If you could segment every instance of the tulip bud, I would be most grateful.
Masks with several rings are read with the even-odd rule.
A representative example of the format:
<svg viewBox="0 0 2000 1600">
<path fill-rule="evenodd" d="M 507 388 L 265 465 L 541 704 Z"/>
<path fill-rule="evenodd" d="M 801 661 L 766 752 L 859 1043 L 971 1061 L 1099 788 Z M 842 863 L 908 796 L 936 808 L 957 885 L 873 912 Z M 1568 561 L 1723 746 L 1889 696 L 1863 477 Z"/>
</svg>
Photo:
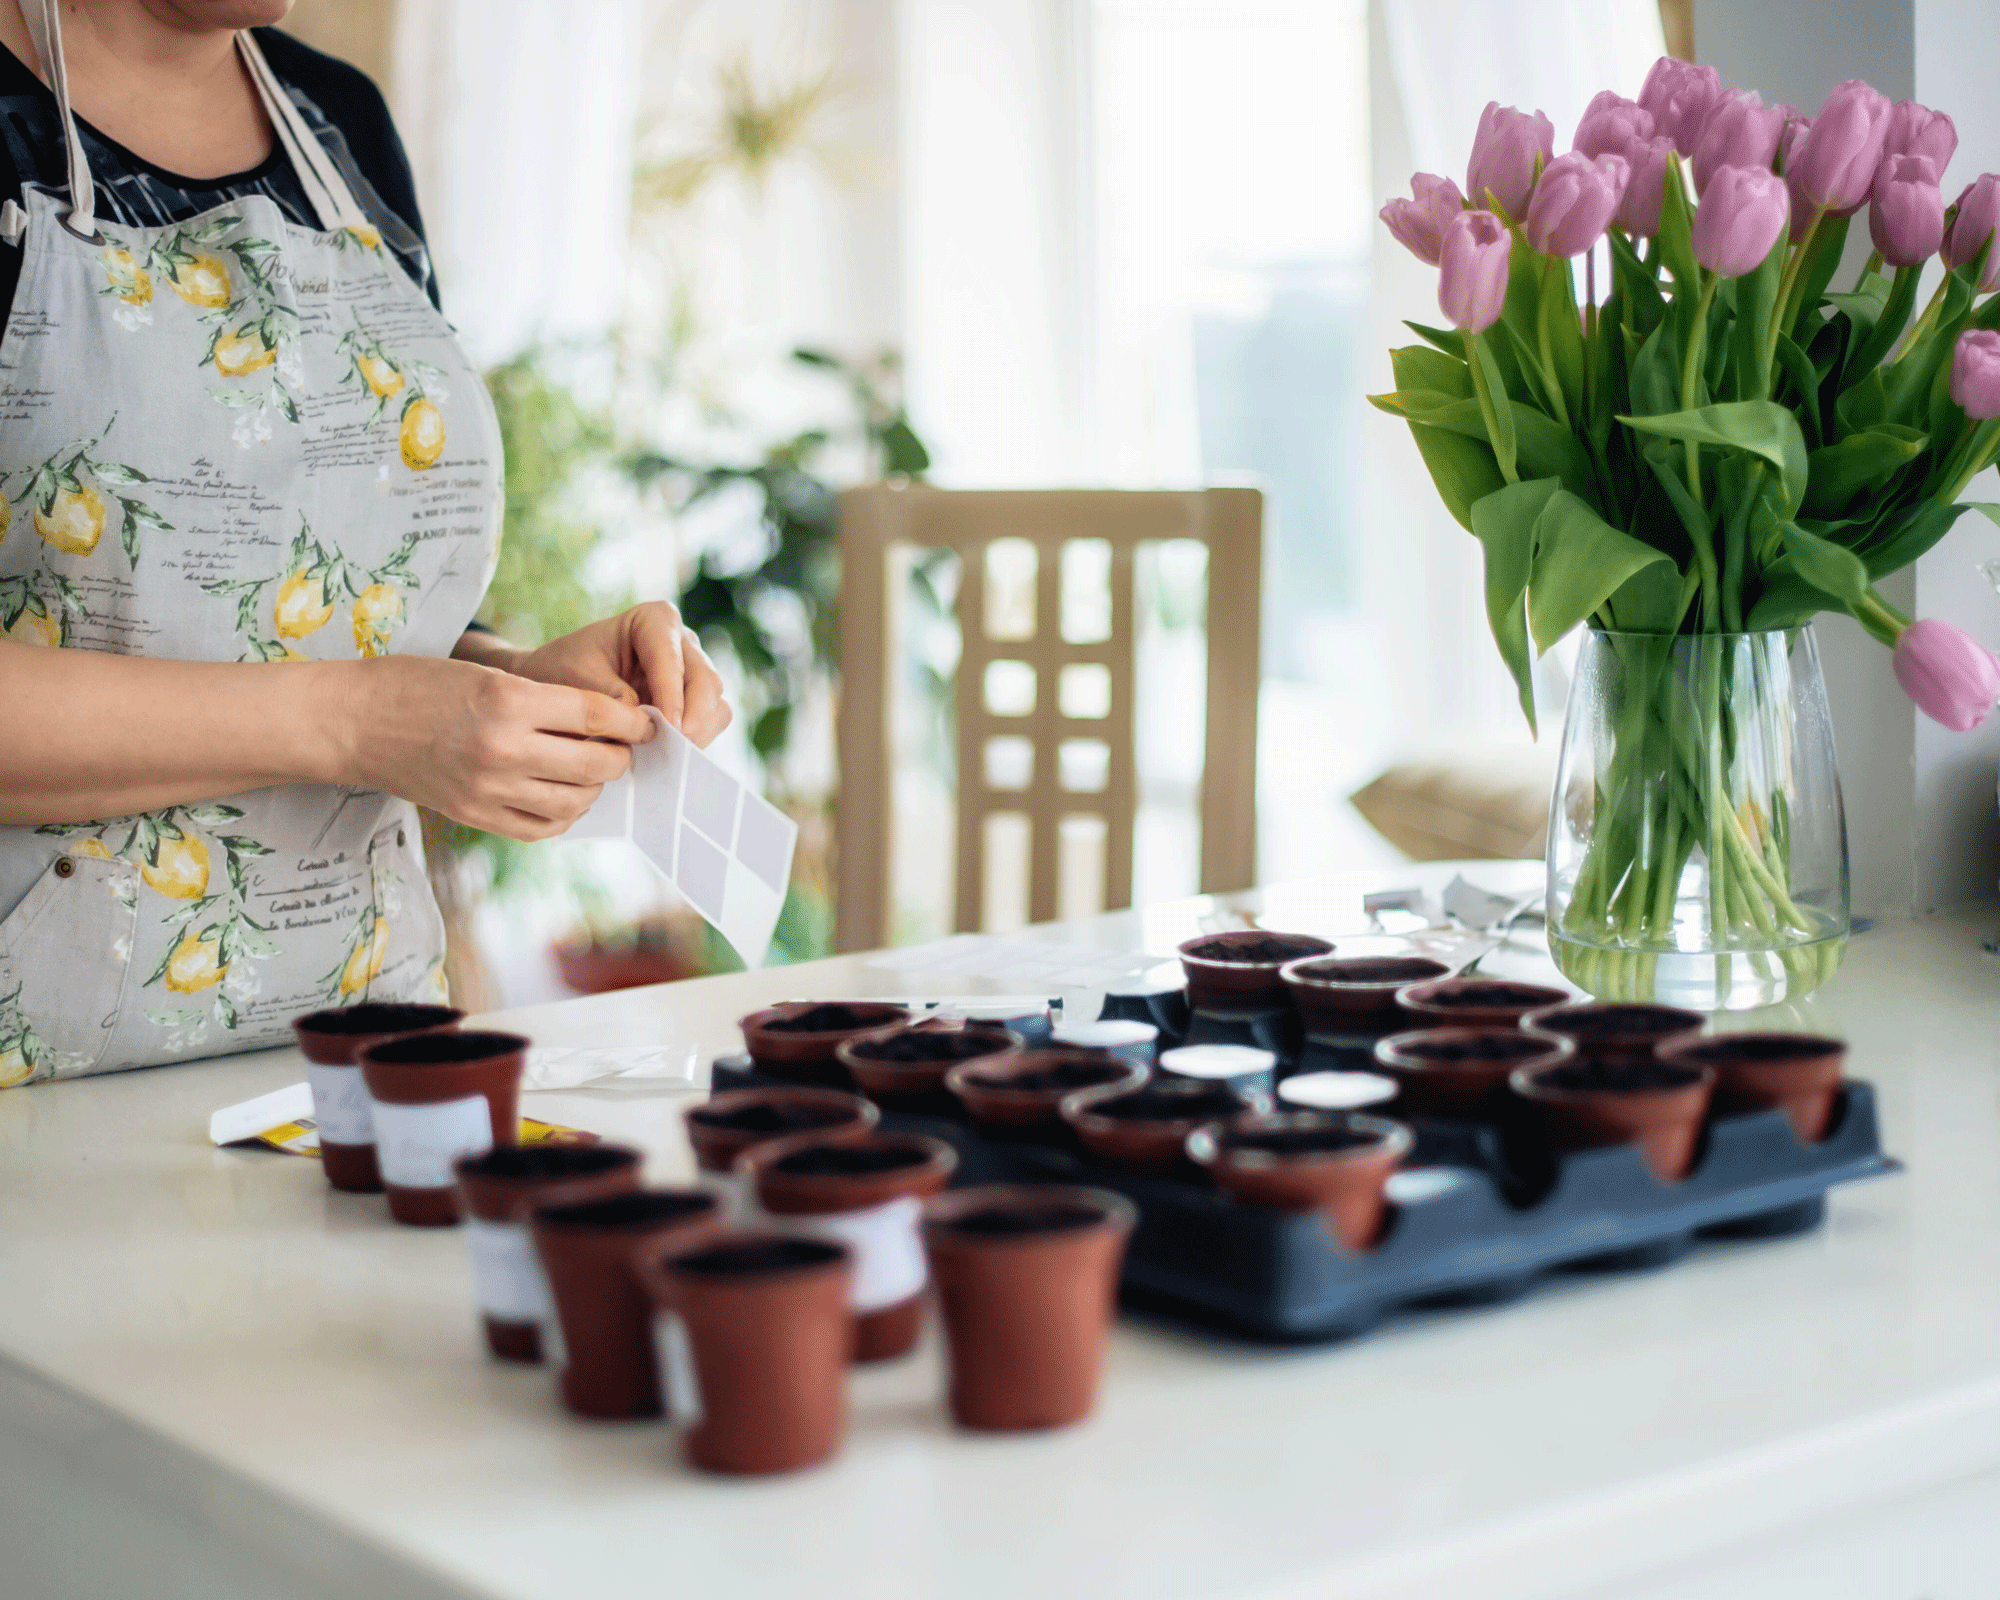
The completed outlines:
<svg viewBox="0 0 2000 1600">
<path fill-rule="evenodd" d="M 1446 230 L 1440 257 L 1439 305 L 1451 325 L 1478 334 L 1499 320 L 1506 296 L 1512 239 L 1505 225 L 1489 210 L 1463 211 Z"/>
<path fill-rule="evenodd" d="M 1573 151 L 1552 161 L 1537 184 L 1522 230 L 1532 248 L 1544 254 L 1572 258 L 1590 249 L 1602 235 L 1618 207 L 1630 177 L 1630 167 L 1624 158 L 1614 154 L 1592 158 Z"/>
<path fill-rule="evenodd" d="M 1946 268 L 1954 269 L 1975 260 L 2000 224 L 2000 175 L 1984 173 L 1965 188 L 1956 202 L 1956 215 L 1940 250 Z M 2000 287 L 2000 242 L 1989 252 L 1977 286 L 1977 293 L 1988 293 Z"/>
<path fill-rule="evenodd" d="M 1892 105 L 1885 141 L 1885 156 L 1903 155 L 1924 157 L 1930 159 L 1940 179 L 1957 147 L 1958 138 L 1952 117 L 1905 99 Z"/>
<path fill-rule="evenodd" d="M 1490 195 L 1514 221 L 1522 218 L 1535 183 L 1537 155 L 1545 165 L 1552 154 L 1553 126 L 1539 110 L 1531 115 L 1503 106 L 1489 101 L 1480 118 L 1468 167 L 1467 195 L 1474 206 L 1487 206 Z"/>
<path fill-rule="evenodd" d="M 1778 107 L 1765 108 L 1757 92 L 1731 90 L 1721 95 L 1708 116 L 1691 157 L 1697 194 L 1704 192 L 1713 173 L 1726 165 L 1770 169 L 1786 123 L 1785 109 Z"/>
<path fill-rule="evenodd" d="M 1830 93 L 1820 112 L 1788 148 L 1787 173 L 1795 176 L 1807 203 L 1835 214 L 1849 214 L 1865 201 L 1883 157 L 1891 110 L 1888 99 L 1861 80 L 1846 80 Z"/>
<path fill-rule="evenodd" d="M 1624 154 L 1630 165 L 1630 175 L 1614 219 L 1619 227 L 1635 237 L 1652 237 L 1658 233 L 1667 167 L 1673 156 L 1672 141 L 1663 134 L 1649 139 L 1635 141 Z"/>
<path fill-rule="evenodd" d="M 1655 134 L 1667 136 L 1682 154 L 1691 155 L 1711 109 L 1722 94 L 1719 78 L 1713 67 L 1693 64 L 1662 56 L 1653 64 L 1641 89 L 1637 103 L 1653 117 Z"/>
<path fill-rule="evenodd" d="M 1594 96 L 1578 124 L 1572 146 L 1573 151 L 1589 156 L 1614 155 L 1629 157 L 1628 146 L 1637 141 L 1650 140 L 1656 132 L 1653 116 L 1636 103 L 1607 90 Z"/>
<path fill-rule="evenodd" d="M 1944 204 L 1933 161 L 1923 156 L 1894 155 L 1884 160 L 1871 191 L 1869 225 L 1872 244 L 1891 267 L 1914 266 L 1936 252 L 1944 236 Z"/>
<path fill-rule="evenodd" d="M 1982 329 L 1969 329 L 1961 334 L 1955 345 L 1949 383 L 1950 398 L 1972 419 L 1981 420 L 2000 415 L 2000 332 Z"/>
<path fill-rule="evenodd" d="M 1438 264 L 1444 232 L 1450 222 L 1464 210 L 1463 198 L 1456 184 L 1449 179 L 1418 172 L 1411 180 L 1413 199 L 1392 199 L 1381 209 L 1380 216 L 1395 238 L 1421 260 L 1432 267 Z"/>
<path fill-rule="evenodd" d="M 1691 244 L 1698 263 L 1722 277 L 1738 277 L 1757 269 L 1785 229 L 1789 210 L 1785 181 L 1765 168 L 1725 166 L 1715 172 L 1701 198 L 1693 220 Z"/>
<path fill-rule="evenodd" d="M 1933 720 L 1954 731 L 1966 732 L 1986 719 L 2000 693 L 2000 658 L 1954 626 L 1935 619 L 1922 619 L 1904 629 L 1893 651 L 1893 669 L 1900 685 L 1917 707 Z"/>
</svg>

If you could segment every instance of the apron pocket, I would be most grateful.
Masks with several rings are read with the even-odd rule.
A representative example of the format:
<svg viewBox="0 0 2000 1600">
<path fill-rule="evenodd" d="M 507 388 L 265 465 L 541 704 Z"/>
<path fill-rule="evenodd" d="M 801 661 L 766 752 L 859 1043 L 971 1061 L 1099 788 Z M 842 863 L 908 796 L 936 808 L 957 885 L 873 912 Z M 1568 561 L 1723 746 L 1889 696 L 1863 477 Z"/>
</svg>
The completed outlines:
<svg viewBox="0 0 2000 1600">
<path fill-rule="evenodd" d="M 382 1001 L 443 1000 L 444 923 L 428 882 L 416 813 L 412 810 L 394 826 L 379 830 L 370 840 L 369 861 L 372 888 L 371 923 L 365 941 L 365 957 L 359 940 L 350 965 L 365 959 L 366 967 L 350 973 L 350 983 L 359 978 L 368 999 Z"/>
<path fill-rule="evenodd" d="M 135 923 L 135 869 L 123 860 L 67 853 L 57 856 L 0 925 L 0 1087 L 50 1078 L 80 1076 L 97 1070 L 112 1039 L 130 969 Z"/>
</svg>

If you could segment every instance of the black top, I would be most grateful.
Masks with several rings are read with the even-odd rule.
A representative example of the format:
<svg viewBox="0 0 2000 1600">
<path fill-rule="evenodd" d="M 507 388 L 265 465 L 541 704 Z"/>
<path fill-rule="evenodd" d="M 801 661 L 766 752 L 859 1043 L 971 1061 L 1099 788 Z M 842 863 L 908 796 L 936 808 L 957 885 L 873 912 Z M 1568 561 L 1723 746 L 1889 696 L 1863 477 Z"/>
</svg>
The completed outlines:
<svg viewBox="0 0 2000 1600">
<path fill-rule="evenodd" d="M 270 68 L 333 158 L 359 204 L 411 278 L 437 301 L 408 161 L 386 105 L 374 83 L 359 70 L 272 28 L 254 30 Z M 278 140 L 266 160 L 249 171 L 213 178 L 192 178 L 166 171 L 112 140 L 78 116 L 77 125 L 97 191 L 96 214 L 112 223 L 148 227 L 183 221 L 238 198 L 258 193 L 273 200 L 289 220 L 315 230 L 320 224 Z M 0 198 L 12 198 L 29 185 L 59 196 L 67 194 L 66 156 L 55 98 L 29 68 L 5 48 L 0 48 Z M 0 243 L 0 326 L 11 307 L 21 265 L 21 251 Z"/>
</svg>

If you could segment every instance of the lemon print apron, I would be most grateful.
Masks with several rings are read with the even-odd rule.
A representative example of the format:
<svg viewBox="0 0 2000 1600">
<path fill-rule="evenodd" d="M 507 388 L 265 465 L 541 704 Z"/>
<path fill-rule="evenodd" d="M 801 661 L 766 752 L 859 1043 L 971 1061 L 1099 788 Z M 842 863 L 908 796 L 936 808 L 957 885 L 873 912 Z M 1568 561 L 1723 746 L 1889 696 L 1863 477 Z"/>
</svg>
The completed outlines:
<svg viewBox="0 0 2000 1600">
<path fill-rule="evenodd" d="M 94 218 L 91 176 L 69 109 L 55 0 L 23 5 L 64 119 L 68 197 L 31 189 L 0 207 L 0 247 L 23 251 L 19 287 L 0 342 L 0 633 L 16 643 L 171 659 L 268 663 L 450 652 L 483 595 L 498 550 L 500 445 L 490 401 L 443 319 L 392 257 L 246 31 L 236 37 L 241 56 L 322 226 L 299 227 L 261 194 L 167 227 L 127 228 Z M 0 1087 L 288 1043 L 291 1017 L 323 1005 L 441 995 L 443 928 L 425 876 L 414 807 L 375 790 L 293 784 L 89 823 L 0 828 Z M 193 728 L 215 712 L 199 704 L 160 704 L 158 716 Z"/>
</svg>

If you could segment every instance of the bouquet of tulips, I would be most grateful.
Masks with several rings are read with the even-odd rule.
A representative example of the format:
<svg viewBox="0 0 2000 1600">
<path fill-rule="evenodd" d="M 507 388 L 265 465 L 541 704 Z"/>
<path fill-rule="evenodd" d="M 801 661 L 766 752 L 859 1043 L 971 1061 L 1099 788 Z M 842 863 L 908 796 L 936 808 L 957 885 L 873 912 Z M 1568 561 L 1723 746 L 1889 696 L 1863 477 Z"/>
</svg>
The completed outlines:
<svg viewBox="0 0 2000 1600">
<path fill-rule="evenodd" d="M 1596 826 L 1564 918 L 1574 938 L 1637 952 L 1673 948 L 1678 884 L 1695 863 L 1712 941 L 1809 946 L 1826 933 L 1789 893 L 1783 772 L 1755 796 L 1741 782 L 1751 758 L 1726 638 L 1799 628 L 1820 611 L 1845 611 L 1892 650 L 1895 675 L 1925 713 L 1959 730 L 1981 721 L 2000 694 L 2000 660 L 1955 627 L 1900 614 L 1875 584 L 1930 549 L 1968 508 L 1959 493 L 2000 451 L 2000 175 L 1981 175 L 1948 204 L 1940 181 L 1958 142 L 1949 116 L 1846 81 L 1813 118 L 1720 84 L 1714 69 L 1662 58 L 1634 101 L 1599 93 L 1559 157 L 1548 118 L 1490 104 L 1480 119 L 1465 186 L 1423 173 L 1381 215 L 1397 239 L 1439 271 L 1438 301 L 1449 327 L 1408 324 L 1424 343 L 1391 352 L 1396 389 L 1372 402 L 1407 421 L 1444 505 L 1483 545 L 1489 621 L 1532 723 L 1532 657 L 1583 623 L 1629 654 L 1628 720 L 1595 780 Z M 1570 975 L 1598 993 L 1646 993 L 1645 962 L 1610 959 Z M 1852 220 L 1865 208 L 1873 252 L 1853 282 L 1834 282 Z M 1791 992 L 1823 978 L 1838 949 L 1811 953 Z M 1684 636 L 1695 642 L 1669 656 L 1620 641 Z M 1919 277 L 1932 255 L 1945 271 L 1920 308 Z M 1587 258 L 1581 303 L 1571 261 Z"/>
</svg>

